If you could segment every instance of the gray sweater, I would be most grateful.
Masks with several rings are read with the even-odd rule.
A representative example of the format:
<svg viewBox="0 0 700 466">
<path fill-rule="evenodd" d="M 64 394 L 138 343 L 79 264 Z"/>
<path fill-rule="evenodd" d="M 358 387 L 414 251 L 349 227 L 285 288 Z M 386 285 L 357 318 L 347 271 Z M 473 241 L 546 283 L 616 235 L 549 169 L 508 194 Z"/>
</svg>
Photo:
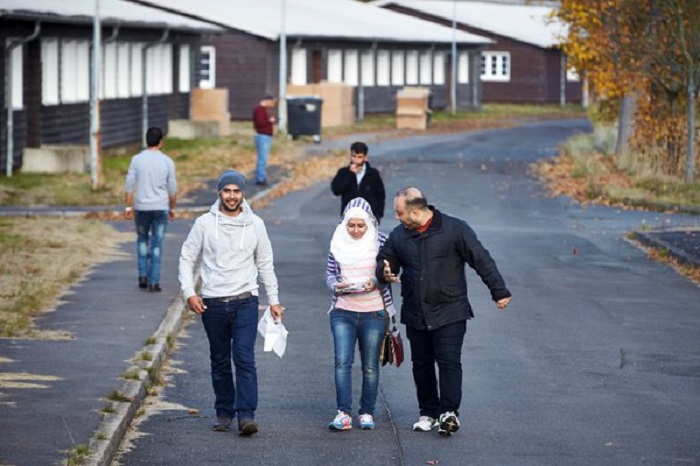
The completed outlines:
<svg viewBox="0 0 700 466">
<path fill-rule="evenodd" d="M 130 193 L 136 191 L 134 198 L 134 210 L 141 211 L 169 210 L 169 195 L 175 195 L 177 190 L 175 168 L 173 160 L 158 150 L 145 149 L 132 158 L 125 181 L 125 192 Z"/>
</svg>

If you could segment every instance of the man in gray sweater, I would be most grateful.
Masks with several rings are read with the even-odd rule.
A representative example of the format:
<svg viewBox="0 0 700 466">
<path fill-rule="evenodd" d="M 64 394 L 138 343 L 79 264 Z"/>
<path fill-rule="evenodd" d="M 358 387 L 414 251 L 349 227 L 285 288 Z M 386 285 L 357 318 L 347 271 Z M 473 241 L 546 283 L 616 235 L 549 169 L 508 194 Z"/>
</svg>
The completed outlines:
<svg viewBox="0 0 700 466">
<path fill-rule="evenodd" d="M 174 219 L 174 211 L 176 204 L 176 181 L 175 166 L 173 160 L 161 151 L 163 143 L 163 133 L 160 128 L 152 127 L 147 130 L 146 139 L 148 147 L 132 158 L 125 181 L 125 216 L 127 220 L 134 218 L 137 234 L 138 280 L 138 287 L 153 292 L 161 292 L 160 281 L 162 246 L 169 220 Z"/>
</svg>

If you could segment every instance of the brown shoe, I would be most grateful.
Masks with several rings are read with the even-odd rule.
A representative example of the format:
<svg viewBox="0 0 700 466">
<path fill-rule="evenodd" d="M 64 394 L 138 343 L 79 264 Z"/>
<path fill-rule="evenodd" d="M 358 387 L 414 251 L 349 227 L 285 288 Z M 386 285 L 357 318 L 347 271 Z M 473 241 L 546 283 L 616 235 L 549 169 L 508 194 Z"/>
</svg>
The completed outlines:
<svg viewBox="0 0 700 466">
<path fill-rule="evenodd" d="M 258 432 L 258 425 L 252 420 L 240 420 L 239 423 L 239 436 L 250 436 Z"/>
</svg>

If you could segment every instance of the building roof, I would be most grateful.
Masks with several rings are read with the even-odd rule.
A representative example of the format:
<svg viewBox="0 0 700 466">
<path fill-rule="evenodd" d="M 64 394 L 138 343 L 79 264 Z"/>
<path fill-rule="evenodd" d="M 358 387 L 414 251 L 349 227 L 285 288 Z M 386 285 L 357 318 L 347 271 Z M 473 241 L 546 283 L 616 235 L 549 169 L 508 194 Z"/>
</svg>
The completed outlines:
<svg viewBox="0 0 700 466">
<path fill-rule="evenodd" d="M 201 21 L 123 0 L 100 0 L 100 13 L 101 21 L 105 24 L 120 24 L 124 26 L 143 28 L 162 28 L 166 23 L 171 29 L 214 32 L 221 31 L 221 28 L 210 23 Z M 6 17 L 55 22 L 85 24 L 92 24 L 95 8 L 95 0 L 0 0 L 0 18 Z"/>
<path fill-rule="evenodd" d="M 354 0 L 135 0 L 142 4 L 157 5 L 169 11 L 182 13 L 220 25 L 274 41 L 279 39 L 282 29 L 282 5 L 286 3 L 285 16 L 285 35 L 289 37 L 391 42 L 452 43 L 452 29 Z M 485 44 L 492 43 L 491 39 L 457 30 L 456 42 L 463 44 Z"/>
<path fill-rule="evenodd" d="M 457 8 L 455 16 L 457 22 L 469 26 L 540 47 L 545 48 L 557 46 L 560 42 L 559 37 L 566 35 L 566 28 L 563 23 L 549 20 L 549 14 L 553 11 L 553 6 L 497 3 L 482 1 L 465 1 L 441 0 L 375 0 L 372 5 L 384 7 L 394 5 L 439 17 L 451 21 L 453 16 L 453 8 Z"/>
</svg>

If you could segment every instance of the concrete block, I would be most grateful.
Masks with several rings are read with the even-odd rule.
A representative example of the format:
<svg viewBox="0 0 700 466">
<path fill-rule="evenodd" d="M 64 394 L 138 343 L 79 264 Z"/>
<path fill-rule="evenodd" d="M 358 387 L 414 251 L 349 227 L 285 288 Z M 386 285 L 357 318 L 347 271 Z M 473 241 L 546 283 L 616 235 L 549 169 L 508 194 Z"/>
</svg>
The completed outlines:
<svg viewBox="0 0 700 466">
<path fill-rule="evenodd" d="M 86 173 L 90 172 L 90 159 L 89 146 L 85 145 L 47 145 L 39 148 L 25 148 L 23 151 L 23 161 L 21 171 L 27 173 L 62 173 L 69 172 Z"/>
<path fill-rule="evenodd" d="M 221 136 L 229 134 L 230 130 L 230 125 L 227 120 L 225 124 L 221 121 L 196 121 L 184 120 L 170 120 L 168 123 L 168 137 L 189 140 L 197 138 L 217 138 Z"/>
</svg>

